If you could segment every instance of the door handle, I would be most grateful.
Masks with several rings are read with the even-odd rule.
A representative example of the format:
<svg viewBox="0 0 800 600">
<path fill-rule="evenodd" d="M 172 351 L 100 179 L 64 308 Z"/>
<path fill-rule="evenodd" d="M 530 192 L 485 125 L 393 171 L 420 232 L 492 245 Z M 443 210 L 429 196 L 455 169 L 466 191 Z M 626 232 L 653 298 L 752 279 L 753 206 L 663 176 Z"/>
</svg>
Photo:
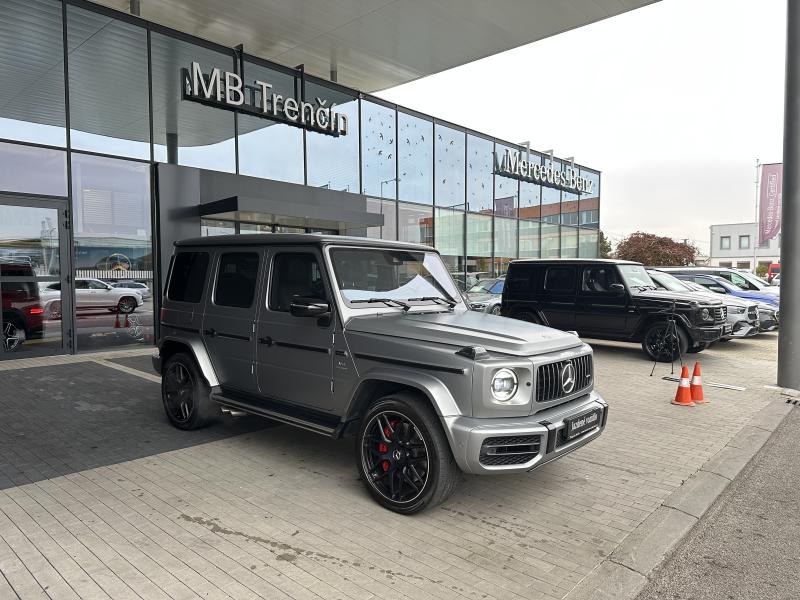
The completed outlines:
<svg viewBox="0 0 800 600">
<path fill-rule="evenodd" d="M 344 357 L 348 356 L 348 352 L 344 350 L 336 350 L 335 353 L 336 356 L 344 356 Z"/>
<path fill-rule="evenodd" d="M 259 337 L 258 339 L 258 343 L 270 346 L 274 343 L 271 337 L 267 336 L 265 337 Z"/>
<path fill-rule="evenodd" d="M 204 329 L 202 334 L 214 337 L 217 335 L 217 331 L 213 328 L 209 329 Z"/>
</svg>

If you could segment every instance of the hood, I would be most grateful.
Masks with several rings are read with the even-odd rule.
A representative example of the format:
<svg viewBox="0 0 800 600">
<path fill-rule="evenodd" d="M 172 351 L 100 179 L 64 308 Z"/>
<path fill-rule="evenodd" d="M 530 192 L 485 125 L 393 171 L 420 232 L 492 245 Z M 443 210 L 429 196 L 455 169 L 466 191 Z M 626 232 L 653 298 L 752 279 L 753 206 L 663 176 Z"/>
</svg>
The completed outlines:
<svg viewBox="0 0 800 600">
<path fill-rule="evenodd" d="M 703 297 L 707 299 L 722 301 L 724 305 L 729 306 L 746 307 L 751 306 L 757 303 L 757 301 L 745 299 L 730 295 L 725 295 L 710 291 L 703 292 L 697 291 L 698 292 L 691 292 L 698 297 Z"/>
<path fill-rule="evenodd" d="M 499 300 L 502 296 L 488 293 L 473 293 L 467 295 L 469 302 L 474 303 L 483 303 L 487 304 L 494 300 Z"/>
<path fill-rule="evenodd" d="M 747 291 L 743 290 L 734 292 L 734 296 L 741 299 L 746 299 L 758 302 L 764 302 L 768 304 L 777 306 L 780 300 L 778 295 L 761 292 Z"/>
<path fill-rule="evenodd" d="M 665 290 L 647 290 L 633 295 L 634 299 L 656 300 L 671 303 L 674 299 L 677 304 L 701 303 L 707 305 L 719 305 L 723 303 L 720 300 L 691 292 L 676 292 Z"/>
<path fill-rule="evenodd" d="M 351 318 L 345 328 L 345 332 L 358 332 L 384 336 L 390 336 L 450 345 L 458 348 L 468 346 L 483 346 L 487 351 L 518 356 L 527 356 L 564 350 L 582 345 L 581 340 L 576 335 L 518 320 L 472 311 L 462 312 L 412 313 L 401 313 L 397 312 L 367 315 Z"/>
</svg>

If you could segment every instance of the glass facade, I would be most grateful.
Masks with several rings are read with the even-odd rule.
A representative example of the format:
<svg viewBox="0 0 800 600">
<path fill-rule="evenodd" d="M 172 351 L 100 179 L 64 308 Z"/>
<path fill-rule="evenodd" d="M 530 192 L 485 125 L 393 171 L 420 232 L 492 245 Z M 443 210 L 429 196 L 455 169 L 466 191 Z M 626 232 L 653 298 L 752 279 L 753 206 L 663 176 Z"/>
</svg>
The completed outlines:
<svg viewBox="0 0 800 600">
<path fill-rule="evenodd" d="M 111 284 L 126 280 L 153 288 L 153 228 L 158 217 L 152 164 L 169 163 L 363 195 L 366 212 L 383 215 L 383 225 L 344 224 L 329 232 L 424 243 L 438 247 L 462 289 L 475 277 L 503 275 L 509 262 L 518 257 L 596 256 L 600 210 L 600 173 L 396 105 L 282 65 L 217 45 L 81 0 L 5 0 L 0 3 L 0 79 L 11 83 L 0 88 L 0 195 L 61 199 L 70 209 L 68 216 L 73 254 L 67 261 L 75 279 L 98 279 Z M 269 82 L 269 93 L 292 103 L 323 103 L 346 119 L 346 131 L 331 135 L 243 111 L 234 111 L 187 100 L 193 62 L 202 67 L 207 87 L 215 70 L 240 74 L 251 105 L 265 96 L 253 82 Z M 82 315 L 80 300 L 76 302 L 74 350 L 153 339 L 153 300 L 128 315 L 108 310 Z M 535 183 L 498 174 L 495 159 L 507 151 L 540 166 L 574 170 L 593 183 L 591 191 L 582 193 L 543 182 Z M 199 226 L 202 235 L 313 230 L 273 214 L 266 224 L 203 219 Z"/>
</svg>

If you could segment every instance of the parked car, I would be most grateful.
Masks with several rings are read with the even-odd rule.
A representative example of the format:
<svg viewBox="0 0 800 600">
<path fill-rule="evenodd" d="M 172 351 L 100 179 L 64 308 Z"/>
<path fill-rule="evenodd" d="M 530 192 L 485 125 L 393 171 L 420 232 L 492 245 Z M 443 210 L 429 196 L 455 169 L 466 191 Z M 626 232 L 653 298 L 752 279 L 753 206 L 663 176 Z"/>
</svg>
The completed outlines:
<svg viewBox="0 0 800 600">
<path fill-rule="evenodd" d="M 146 284 L 134 281 L 125 280 L 109 284 L 115 288 L 131 289 L 139 293 L 143 300 L 151 299 L 152 293 L 150 289 Z"/>
<path fill-rule="evenodd" d="M 689 281 L 702 286 L 706 289 L 718 294 L 724 294 L 747 300 L 754 301 L 758 304 L 759 316 L 759 324 L 761 331 L 771 331 L 777 329 L 779 324 L 779 297 L 774 295 L 760 292 L 746 291 L 724 279 L 713 275 L 679 275 L 675 275 L 680 279 Z"/>
<path fill-rule="evenodd" d="M 143 298 L 137 290 L 113 287 L 109 284 L 97 279 L 85 278 L 76 278 L 74 281 L 75 289 L 76 311 L 83 312 L 94 311 L 103 309 L 122 314 L 130 314 L 143 304 Z M 48 318 L 61 318 L 61 283 L 53 283 L 46 286 L 41 295 Z"/>
<path fill-rule="evenodd" d="M 686 292 L 682 293 L 658 289 L 642 264 L 628 261 L 604 259 L 562 259 L 552 260 L 525 259 L 512 262 L 508 271 L 502 299 L 501 315 L 565 330 L 575 330 L 581 336 L 641 343 L 644 352 L 653 360 L 672 362 L 688 352 L 699 352 L 722 337 L 727 317 L 726 310 L 721 301 L 702 297 Z"/>
<path fill-rule="evenodd" d="M 467 291 L 467 295 L 469 303 L 469 309 L 490 314 L 499 315 L 501 303 L 503 287 L 505 282 L 505 277 L 493 279 L 483 279 Z"/>
<path fill-rule="evenodd" d="M 2 326 L 1 330 L 3 350 L 8 353 L 16 350 L 28 339 L 41 338 L 43 334 L 43 316 L 44 312 L 38 288 L 33 279 L 35 273 L 29 261 L 10 259 L 4 259 L 0 264 L 0 277 L 15 278 L 31 278 L 31 282 L 19 281 L 3 281 L 0 296 L 2 300 Z"/>
<path fill-rule="evenodd" d="M 731 283 L 746 291 L 761 293 L 765 293 L 778 296 L 780 291 L 778 287 L 770 286 L 768 282 L 746 271 L 739 271 L 731 268 L 713 267 L 655 267 L 662 271 L 670 273 L 674 275 L 709 275 L 721 277 Z"/>
<path fill-rule="evenodd" d="M 721 299 L 727 310 L 727 323 L 721 340 L 726 340 L 734 338 L 750 337 L 759 334 L 759 314 L 757 302 L 748 301 L 732 296 L 716 296 L 717 299 Z M 668 273 L 654 269 L 648 269 L 648 273 L 659 288 L 676 292 L 687 292 L 714 297 L 715 293 L 701 286 L 688 281 L 681 280 Z"/>
<path fill-rule="evenodd" d="M 766 279 L 769 283 L 774 284 L 774 279 L 779 276 L 781 271 L 781 267 L 780 263 L 771 263 L 768 268 L 767 275 Z"/>
<path fill-rule="evenodd" d="M 224 412 L 248 412 L 335 438 L 354 434 L 357 470 L 369 494 L 381 505 L 399 513 L 412 514 L 443 501 L 455 488 L 459 471 L 476 474 L 525 473 L 562 456 L 598 437 L 606 424 L 607 404 L 594 390 L 592 350 L 575 335 L 468 310 L 437 250 L 414 244 L 334 236 L 295 234 L 265 234 L 197 238 L 176 243 L 161 313 L 161 336 L 153 365 L 162 378 L 162 399 L 168 419 L 179 429 L 197 429 Z"/>
</svg>

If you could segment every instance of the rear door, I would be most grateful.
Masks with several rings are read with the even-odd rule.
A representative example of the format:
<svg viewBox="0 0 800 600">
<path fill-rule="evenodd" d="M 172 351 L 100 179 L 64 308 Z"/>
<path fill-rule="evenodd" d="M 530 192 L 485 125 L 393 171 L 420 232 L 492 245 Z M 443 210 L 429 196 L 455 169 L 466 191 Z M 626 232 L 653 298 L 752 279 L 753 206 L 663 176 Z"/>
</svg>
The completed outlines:
<svg viewBox="0 0 800 600">
<path fill-rule="evenodd" d="M 576 330 L 582 335 L 600 335 L 604 337 L 626 337 L 628 319 L 631 309 L 631 298 L 627 290 L 620 292 L 611 289 L 611 285 L 623 283 L 614 264 L 588 264 L 581 269 L 577 299 L 575 323 Z"/>
<path fill-rule="evenodd" d="M 254 368 L 255 336 L 254 332 L 258 305 L 257 298 L 260 281 L 259 275 L 264 253 L 263 248 L 239 246 L 218 249 L 215 257 L 213 285 L 206 301 L 202 329 L 202 336 L 222 389 L 253 393 L 257 390 Z"/>
<path fill-rule="evenodd" d="M 545 272 L 540 297 L 540 305 L 549 325 L 555 328 L 565 330 L 572 330 L 575 326 L 576 289 L 578 266 L 570 264 L 563 265 L 547 265 Z"/>
</svg>

